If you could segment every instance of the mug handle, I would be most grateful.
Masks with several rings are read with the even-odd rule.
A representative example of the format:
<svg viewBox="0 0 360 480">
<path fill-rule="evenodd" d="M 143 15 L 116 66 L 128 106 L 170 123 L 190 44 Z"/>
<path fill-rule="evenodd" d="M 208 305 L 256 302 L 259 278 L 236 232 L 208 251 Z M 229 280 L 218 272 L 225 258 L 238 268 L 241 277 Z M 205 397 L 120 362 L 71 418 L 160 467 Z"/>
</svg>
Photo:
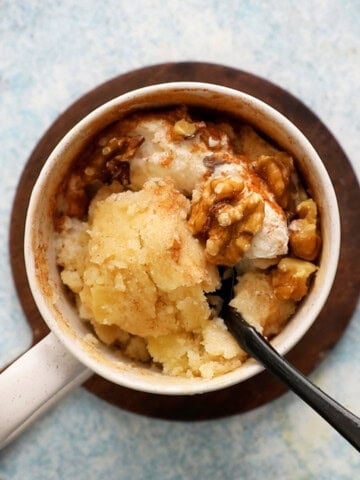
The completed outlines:
<svg viewBox="0 0 360 480">
<path fill-rule="evenodd" d="M 0 449 L 10 442 L 36 419 L 70 391 L 88 379 L 94 373 L 73 356 L 52 332 L 21 356 L 1 373 L 0 378 Z"/>
</svg>

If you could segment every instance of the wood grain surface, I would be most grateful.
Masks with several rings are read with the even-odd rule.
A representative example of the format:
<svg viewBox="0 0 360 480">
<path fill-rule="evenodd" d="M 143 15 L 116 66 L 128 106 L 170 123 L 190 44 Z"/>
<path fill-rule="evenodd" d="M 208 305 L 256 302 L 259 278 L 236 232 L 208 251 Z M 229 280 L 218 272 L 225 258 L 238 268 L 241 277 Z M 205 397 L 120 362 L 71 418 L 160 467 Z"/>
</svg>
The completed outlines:
<svg viewBox="0 0 360 480">
<path fill-rule="evenodd" d="M 260 77 L 232 68 L 214 64 L 185 62 L 155 65 L 126 73 L 108 81 L 86 94 L 66 110 L 50 127 L 39 141 L 27 162 L 19 182 L 12 210 L 9 244 L 12 270 L 16 287 L 24 312 L 33 332 L 33 345 L 47 334 L 48 328 L 39 313 L 30 293 L 24 266 L 23 241 L 25 216 L 31 190 L 43 164 L 50 153 L 65 133 L 85 115 L 101 104 L 125 92 L 143 86 L 171 81 L 197 81 L 215 83 L 234 88 L 256 96 L 274 107 L 290 119 L 310 140 L 325 164 L 335 188 L 340 208 L 342 227 L 342 243 L 339 267 L 333 288 L 325 307 L 309 331 L 286 357 L 304 373 L 309 373 L 325 356 L 339 339 L 351 319 L 357 303 L 360 287 L 360 260 L 359 256 L 360 234 L 360 192 L 356 177 L 344 152 L 334 137 L 322 122 L 301 102 L 286 91 Z M 163 396 L 134 391 L 111 383 L 95 374 L 84 386 L 91 392 L 118 407 L 147 416 L 177 420 L 200 420 L 222 417 L 248 411 L 276 398 L 286 391 L 285 387 L 267 372 L 262 372 L 256 376 L 235 386 L 215 392 L 192 396 Z"/>
</svg>

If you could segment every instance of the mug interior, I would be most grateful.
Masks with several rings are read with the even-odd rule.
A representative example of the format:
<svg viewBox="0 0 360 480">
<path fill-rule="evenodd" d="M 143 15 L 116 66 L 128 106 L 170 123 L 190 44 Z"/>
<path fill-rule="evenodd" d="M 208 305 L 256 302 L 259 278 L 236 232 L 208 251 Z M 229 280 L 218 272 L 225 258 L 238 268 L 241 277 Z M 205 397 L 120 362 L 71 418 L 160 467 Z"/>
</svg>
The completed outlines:
<svg viewBox="0 0 360 480">
<path fill-rule="evenodd" d="M 329 177 L 318 155 L 303 134 L 285 117 L 263 102 L 244 93 L 216 85 L 180 82 L 146 87 L 123 95 L 100 107 L 83 119 L 65 136 L 52 153 L 43 168 L 34 188 L 28 209 L 25 233 L 25 258 L 28 278 L 34 298 L 43 317 L 49 326 L 77 358 L 97 373 L 111 381 L 135 389 L 160 394 L 194 394 L 223 388 L 244 380 L 259 372 L 262 368 L 256 361 L 249 359 L 236 370 L 209 380 L 197 378 L 172 377 L 139 364 L 113 353 L 111 349 L 100 343 L 94 343 L 89 335 L 90 329 L 79 317 L 65 290 L 60 278 L 55 258 L 53 215 L 55 203 L 55 194 L 62 179 L 81 150 L 98 132 L 115 121 L 136 110 L 183 104 L 207 108 L 237 117 L 255 126 L 296 159 L 296 165 L 319 208 L 321 222 L 322 250 L 319 269 L 311 290 L 285 327 L 271 342 L 282 355 L 296 344 L 313 323 L 325 302 L 331 288 L 336 271 L 340 244 L 339 214 L 335 194 Z"/>
</svg>

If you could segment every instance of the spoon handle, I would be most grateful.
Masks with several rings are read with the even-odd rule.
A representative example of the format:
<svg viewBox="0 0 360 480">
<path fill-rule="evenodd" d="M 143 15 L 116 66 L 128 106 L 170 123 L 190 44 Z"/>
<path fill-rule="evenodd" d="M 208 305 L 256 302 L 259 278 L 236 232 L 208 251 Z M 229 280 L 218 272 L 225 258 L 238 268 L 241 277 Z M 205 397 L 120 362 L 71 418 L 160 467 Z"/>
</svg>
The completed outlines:
<svg viewBox="0 0 360 480">
<path fill-rule="evenodd" d="M 316 386 L 277 352 L 265 338 L 257 332 L 255 328 L 249 325 L 235 309 L 229 306 L 229 312 L 225 317 L 228 328 L 245 351 L 264 365 L 268 370 L 282 381 L 311 407 L 331 425 L 347 440 L 360 452 L 360 418 L 355 415 L 346 409 Z"/>
</svg>

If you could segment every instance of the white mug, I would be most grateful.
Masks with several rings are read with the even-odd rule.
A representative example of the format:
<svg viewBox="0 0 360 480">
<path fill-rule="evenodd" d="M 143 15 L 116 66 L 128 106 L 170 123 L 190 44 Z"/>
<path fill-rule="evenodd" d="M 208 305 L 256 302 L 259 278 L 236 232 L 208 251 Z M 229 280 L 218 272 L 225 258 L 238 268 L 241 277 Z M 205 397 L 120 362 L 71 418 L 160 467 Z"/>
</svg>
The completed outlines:
<svg viewBox="0 0 360 480">
<path fill-rule="evenodd" d="M 0 375 L 0 446 L 4 446 L 36 418 L 71 389 L 83 382 L 95 372 L 114 383 L 134 389 L 153 393 L 170 395 L 175 394 L 188 395 L 220 389 L 243 381 L 260 372 L 263 368 L 251 358 L 234 371 L 210 379 L 171 377 L 115 356 L 105 345 L 88 342 L 88 327 L 79 317 L 75 308 L 65 293 L 55 260 L 52 212 L 55 191 L 74 158 L 95 134 L 116 120 L 133 111 L 143 108 L 168 106 L 178 104 L 212 108 L 239 118 L 255 126 L 296 158 L 298 168 L 310 187 L 320 213 L 322 238 L 322 250 L 320 264 L 313 287 L 285 328 L 271 342 L 282 355 L 288 352 L 300 339 L 313 323 L 327 299 L 336 273 L 340 244 L 340 224 L 337 203 L 333 187 L 325 168 L 315 150 L 301 132 L 284 116 L 263 102 L 247 94 L 222 86 L 191 82 L 180 82 L 156 85 L 139 89 L 122 95 L 99 107 L 74 126 L 56 147 L 47 160 L 33 189 L 27 214 L 24 244 L 27 275 L 33 296 L 41 314 L 51 330 L 48 336 L 18 359 Z"/>
</svg>

